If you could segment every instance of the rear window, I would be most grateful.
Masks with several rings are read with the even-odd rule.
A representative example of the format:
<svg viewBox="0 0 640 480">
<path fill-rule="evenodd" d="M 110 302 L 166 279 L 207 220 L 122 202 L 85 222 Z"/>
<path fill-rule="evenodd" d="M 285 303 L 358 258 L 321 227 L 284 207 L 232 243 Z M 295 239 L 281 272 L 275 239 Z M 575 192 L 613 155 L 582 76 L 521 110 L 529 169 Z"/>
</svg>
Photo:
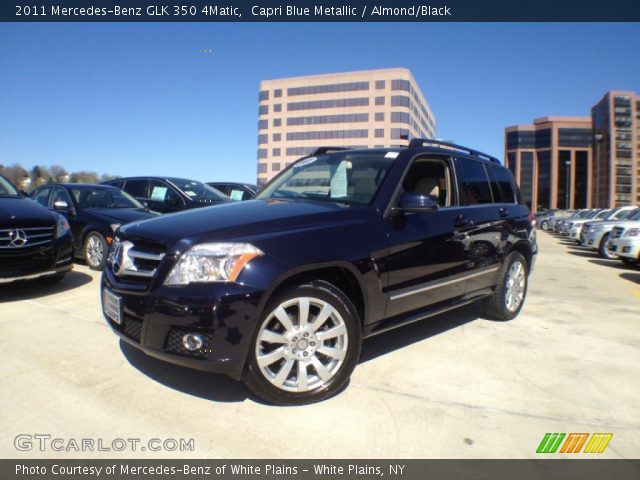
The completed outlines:
<svg viewBox="0 0 640 480">
<path fill-rule="evenodd" d="M 458 172 L 458 179 L 460 194 L 460 201 L 461 205 L 471 205 L 493 203 L 493 201 L 489 179 L 482 162 L 477 161 L 465 158 L 457 158 Z"/>
<path fill-rule="evenodd" d="M 515 181 L 511 173 L 508 169 L 499 167 L 491 167 L 490 170 L 498 185 L 502 194 L 502 201 L 505 203 L 517 203 L 517 188 L 515 184 Z"/>
</svg>

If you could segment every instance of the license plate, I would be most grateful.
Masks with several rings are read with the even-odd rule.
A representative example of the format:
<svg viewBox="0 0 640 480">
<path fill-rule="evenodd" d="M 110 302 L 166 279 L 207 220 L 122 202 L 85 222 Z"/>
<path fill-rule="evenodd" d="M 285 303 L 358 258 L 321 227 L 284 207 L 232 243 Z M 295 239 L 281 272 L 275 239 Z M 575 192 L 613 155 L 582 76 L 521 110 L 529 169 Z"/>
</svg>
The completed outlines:
<svg viewBox="0 0 640 480">
<path fill-rule="evenodd" d="M 116 295 L 107 289 L 103 289 L 103 308 L 105 315 L 109 318 L 114 322 L 120 325 L 122 324 L 122 308 L 121 304 L 122 298 Z"/>
</svg>

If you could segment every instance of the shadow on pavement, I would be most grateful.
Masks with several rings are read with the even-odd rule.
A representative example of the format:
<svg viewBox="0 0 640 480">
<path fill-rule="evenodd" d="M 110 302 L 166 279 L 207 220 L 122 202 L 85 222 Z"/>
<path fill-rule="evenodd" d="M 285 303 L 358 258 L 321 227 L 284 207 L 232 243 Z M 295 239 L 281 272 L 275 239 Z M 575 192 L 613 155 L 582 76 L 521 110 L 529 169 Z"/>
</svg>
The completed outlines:
<svg viewBox="0 0 640 480">
<path fill-rule="evenodd" d="M 227 376 L 191 369 L 172 364 L 152 357 L 133 347 L 123 340 L 120 340 L 120 348 L 128 362 L 139 371 L 151 379 L 177 391 L 208 400 L 223 402 L 241 402 L 250 397 L 250 393 L 243 384 Z"/>
<path fill-rule="evenodd" d="M 410 324 L 365 340 L 363 345 L 360 363 L 364 363 L 394 351 L 435 336 L 480 318 L 477 308 L 473 304 Z"/>
<path fill-rule="evenodd" d="M 576 256 L 592 258 L 597 255 L 596 252 L 589 251 L 583 250 L 569 250 L 568 253 Z"/>
<path fill-rule="evenodd" d="M 629 268 L 619 260 L 592 259 L 588 262 L 598 265 L 604 266 L 611 267 L 624 270 L 628 270 Z"/>
<path fill-rule="evenodd" d="M 84 273 L 75 271 L 71 271 L 60 281 L 54 282 L 50 279 L 44 278 L 25 281 L 18 281 L 7 284 L 0 285 L 0 303 L 39 298 L 63 292 L 77 288 L 89 283 L 92 281 L 92 277 Z"/>
<path fill-rule="evenodd" d="M 640 272 L 636 273 L 628 272 L 630 273 L 621 273 L 620 276 L 622 278 L 638 284 L 640 284 Z"/>
</svg>

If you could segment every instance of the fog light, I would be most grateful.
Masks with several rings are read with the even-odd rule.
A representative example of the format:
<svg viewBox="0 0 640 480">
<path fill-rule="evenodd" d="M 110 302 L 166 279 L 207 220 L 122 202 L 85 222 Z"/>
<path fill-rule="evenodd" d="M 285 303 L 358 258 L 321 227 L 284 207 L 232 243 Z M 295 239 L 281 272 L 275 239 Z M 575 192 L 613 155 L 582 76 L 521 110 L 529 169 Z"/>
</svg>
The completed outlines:
<svg viewBox="0 0 640 480">
<path fill-rule="evenodd" d="M 197 334 L 187 333 L 182 338 L 182 343 L 185 348 L 190 351 L 195 351 L 202 348 L 204 342 L 202 336 Z"/>
</svg>

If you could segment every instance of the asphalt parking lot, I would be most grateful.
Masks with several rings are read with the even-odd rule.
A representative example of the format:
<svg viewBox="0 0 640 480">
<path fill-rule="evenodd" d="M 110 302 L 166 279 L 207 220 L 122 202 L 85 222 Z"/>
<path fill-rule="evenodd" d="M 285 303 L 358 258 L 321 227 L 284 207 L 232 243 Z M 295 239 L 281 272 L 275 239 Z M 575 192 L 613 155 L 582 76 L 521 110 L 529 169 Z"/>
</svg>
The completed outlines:
<svg viewBox="0 0 640 480">
<path fill-rule="evenodd" d="M 612 432 L 613 437 L 602 458 L 639 458 L 640 452 L 640 269 L 628 269 L 619 262 L 607 261 L 550 234 L 539 232 L 540 253 L 523 313 L 513 322 L 501 323 L 478 318 L 472 307 L 438 317 L 365 341 L 363 356 L 348 388 L 333 399 L 311 406 L 282 408 L 265 405 L 254 399 L 242 384 L 221 376 L 188 370 L 149 358 L 119 341 L 103 320 L 99 304 L 99 274 L 79 264 L 58 286 L 16 284 L 0 286 L 0 377 L 3 383 L 0 392 L 0 458 L 116 458 L 120 457 L 265 458 L 532 458 L 545 432 Z M 194 438 L 193 452 L 98 452 L 16 451 L 13 439 L 20 434 L 48 434 L 66 439 L 101 438 L 108 444 L 115 438 Z"/>
</svg>

